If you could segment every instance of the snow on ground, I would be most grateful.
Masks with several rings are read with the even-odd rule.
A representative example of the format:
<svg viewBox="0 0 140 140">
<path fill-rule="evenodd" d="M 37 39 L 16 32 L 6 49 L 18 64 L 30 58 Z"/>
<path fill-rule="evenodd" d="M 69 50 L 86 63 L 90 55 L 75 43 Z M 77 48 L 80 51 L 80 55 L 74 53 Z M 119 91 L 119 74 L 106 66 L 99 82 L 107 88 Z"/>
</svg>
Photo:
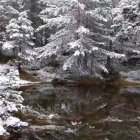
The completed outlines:
<svg viewBox="0 0 140 140">
<path fill-rule="evenodd" d="M 55 78 L 60 78 L 59 75 L 53 72 L 47 72 L 47 70 L 46 69 L 42 69 L 38 71 L 37 72 L 38 78 L 45 81 L 49 82 L 53 82 L 51 81 Z"/>
<path fill-rule="evenodd" d="M 22 81 L 19 77 L 19 72 L 15 66 L 10 66 L 6 64 L 2 65 L 0 65 L 0 86 L 5 86 L 10 87 L 23 85 L 30 84 L 31 82 L 23 80 Z"/>
</svg>

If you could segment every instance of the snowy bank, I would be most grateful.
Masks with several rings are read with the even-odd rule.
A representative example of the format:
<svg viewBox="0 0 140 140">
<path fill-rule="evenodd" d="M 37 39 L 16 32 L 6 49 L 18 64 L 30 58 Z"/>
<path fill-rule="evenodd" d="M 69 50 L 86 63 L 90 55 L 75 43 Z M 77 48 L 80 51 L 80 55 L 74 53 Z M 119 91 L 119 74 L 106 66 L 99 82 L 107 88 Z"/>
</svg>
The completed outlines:
<svg viewBox="0 0 140 140">
<path fill-rule="evenodd" d="M 10 66 L 6 64 L 2 65 L 0 65 L 0 84 L 1 86 L 12 87 L 24 85 L 31 84 L 32 82 L 20 79 L 19 74 L 19 72 L 15 66 Z"/>
</svg>

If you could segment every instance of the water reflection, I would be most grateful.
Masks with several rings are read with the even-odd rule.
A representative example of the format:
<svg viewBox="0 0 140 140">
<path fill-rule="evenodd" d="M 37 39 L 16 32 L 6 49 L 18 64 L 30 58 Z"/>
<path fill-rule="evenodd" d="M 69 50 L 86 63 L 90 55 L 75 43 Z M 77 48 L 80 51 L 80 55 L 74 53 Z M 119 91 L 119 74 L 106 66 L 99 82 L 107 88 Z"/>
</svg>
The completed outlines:
<svg viewBox="0 0 140 140">
<path fill-rule="evenodd" d="M 25 90 L 23 96 L 25 100 L 23 104 L 31 106 L 35 110 L 39 112 L 47 115 L 51 113 L 58 114 L 61 116 L 61 119 L 53 122 L 55 124 L 60 125 L 64 125 L 67 129 L 63 132 L 46 131 L 38 134 L 33 132 L 33 134 L 23 133 L 20 140 L 53 140 L 109 140 L 139 140 L 140 138 L 140 93 L 140 89 L 131 87 L 123 89 L 118 89 L 113 87 L 95 88 L 70 87 L 54 87 L 50 85 L 41 85 L 37 87 L 31 87 Z M 73 131 L 66 131 L 71 130 Z"/>
</svg>

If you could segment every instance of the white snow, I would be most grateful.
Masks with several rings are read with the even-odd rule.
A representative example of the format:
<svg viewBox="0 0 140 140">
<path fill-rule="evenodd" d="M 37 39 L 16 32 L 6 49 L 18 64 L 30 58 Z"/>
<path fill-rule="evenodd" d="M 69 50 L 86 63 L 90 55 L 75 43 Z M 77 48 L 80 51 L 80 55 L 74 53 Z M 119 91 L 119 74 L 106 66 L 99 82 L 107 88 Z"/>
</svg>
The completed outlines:
<svg viewBox="0 0 140 140">
<path fill-rule="evenodd" d="M 6 130 L 8 126 L 17 127 L 25 127 L 29 124 L 25 122 L 22 122 L 20 119 L 13 116 L 12 115 L 13 112 L 16 112 L 24 107 L 22 104 L 23 100 L 24 100 L 22 96 L 21 95 L 22 92 L 20 91 L 15 91 L 11 89 L 11 88 L 23 85 L 31 84 L 32 82 L 27 81 L 20 79 L 19 74 L 19 72 L 16 66 L 10 66 L 7 64 L 0 64 L 0 117 L 0 135 L 8 135 L 9 133 L 8 134 Z M 10 86 L 10 90 L 9 88 Z"/>
<path fill-rule="evenodd" d="M 5 65 L 0 65 L 0 85 L 3 86 L 1 85 L 6 86 L 11 86 L 9 87 L 13 86 L 11 87 L 15 86 L 24 85 L 32 83 L 31 82 L 23 80 L 22 81 L 19 77 L 19 73 L 16 67 L 7 65 L 8 64 L 3 64 Z"/>
<path fill-rule="evenodd" d="M 18 126 L 22 125 L 23 126 L 27 126 L 29 124 L 25 122 L 21 122 L 20 119 L 19 119 L 15 117 L 12 116 L 8 118 L 3 124 L 7 126 Z"/>
<path fill-rule="evenodd" d="M 6 131 L 3 126 L 3 124 L 2 126 L 0 121 L 0 136 L 6 133 Z"/>
<path fill-rule="evenodd" d="M 50 114 L 48 117 L 48 119 L 53 119 L 55 116 L 55 114 Z"/>
<path fill-rule="evenodd" d="M 134 53 L 140 54 L 140 51 L 138 50 L 132 50 L 133 54 Z"/>
<path fill-rule="evenodd" d="M 79 50 L 76 50 L 74 54 L 74 56 L 79 56 L 81 54 L 84 56 L 85 55 L 84 52 L 80 52 Z"/>
<path fill-rule="evenodd" d="M 28 125 L 28 123 L 20 121 L 20 119 L 12 116 L 12 113 L 15 112 L 16 112 L 24 107 L 21 103 L 23 102 L 23 99 L 21 95 L 20 96 L 21 92 L 19 91 L 17 92 L 12 90 L 8 90 L 7 88 L 3 89 L 0 89 L 0 117 L 1 115 L 0 122 L 0 135 L 8 135 L 8 133 L 6 131 L 7 127 L 11 126 L 14 127 L 24 127 Z"/>
<path fill-rule="evenodd" d="M 80 40 L 80 39 L 73 42 L 68 43 L 68 45 L 71 46 L 69 47 L 73 49 L 74 48 L 81 48 L 82 45 Z"/>
<path fill-rule="evenodd" d="M 76 130 L 69 128 L 64 132 L 69 133 L 75 133 L 76 131 Z"/>
<path fill-rule="evenodd" d="M 103 122 L 123 122 L 123 120 L 121 120 L 115 117 L 112 117 L 108 116 L 107 118 L 103 119 L 102 123 Z"/>
<path fill-rule="evenodd" d="M 13 44 L 10 42 L 5 42 L 2 47 L 3 50 L 12 49 L 14 48 Z"/>
<path fill-rule="evenodd" d="M 83 34 L 87 35 L 91 34 L 89 29 L 85 28 L 84 26 L 80 26 L 76 32 L 81 36 L 85 35 Z"/>
</svg>

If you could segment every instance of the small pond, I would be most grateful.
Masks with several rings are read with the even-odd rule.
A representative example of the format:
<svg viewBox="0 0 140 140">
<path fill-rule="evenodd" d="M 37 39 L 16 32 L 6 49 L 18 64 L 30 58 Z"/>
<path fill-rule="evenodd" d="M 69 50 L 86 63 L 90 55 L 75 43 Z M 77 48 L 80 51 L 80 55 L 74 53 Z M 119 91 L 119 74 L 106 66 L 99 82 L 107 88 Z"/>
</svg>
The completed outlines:
<svg viewBox="0 0 140 140">
<path fill-rule="evenodd" d="M 24 131 L 20 134 L 12 138 L 18 140 L 140 140 L 140 87 L 129 87 L 121 89 L 113 87 L 97 87 L 91 88 L 79 87 L 55 86 L 44 84 L 39 85 L 21 88 L 23 91 L 24 105 L 28 106 L 34 111 L 47 116 L 51 114 L 55 114 L 55 119 L 47 120 L 47 118 L 41 119 L 36 118 L 35 114 L 24 116 L 18 115 L 22 120 L 28 122 L 31 127 L 31 125 L 38 126 L 50 125 L 63 126 L 63 130 L 52 130 Z"/>
</svg>

